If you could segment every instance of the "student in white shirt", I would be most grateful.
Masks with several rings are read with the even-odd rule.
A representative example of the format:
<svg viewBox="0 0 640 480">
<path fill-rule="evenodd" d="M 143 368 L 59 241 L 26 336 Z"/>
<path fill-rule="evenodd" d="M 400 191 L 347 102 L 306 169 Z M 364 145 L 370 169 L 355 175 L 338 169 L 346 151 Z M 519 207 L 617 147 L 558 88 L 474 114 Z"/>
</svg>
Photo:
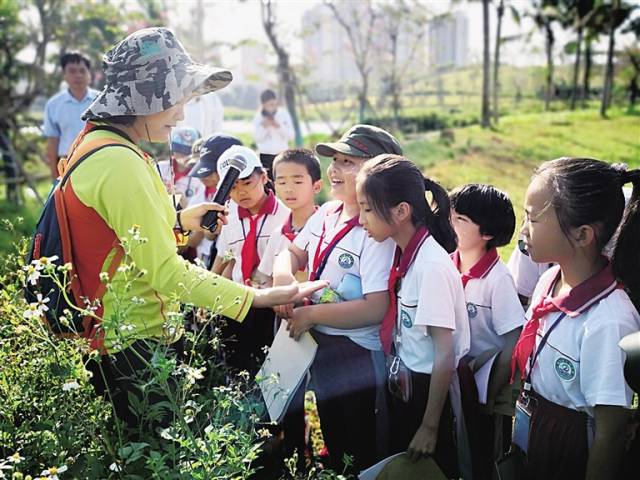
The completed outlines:
<svg viewBox="0 0 640 480">
<path fill-rule="evenodd" d="M 476 370 L 493 355 L 499 354 L 493 364 L 487 392 L 487 401 L 477 416 L 473 419 L 473 412 L 465 411 L 465 420 L 475 443 L 472 447 L 474 464 L 474 479 L 492 478 L 493 463 L 509 450 L 511 443 L 510 435 L 503 439 L 503 432 L 511 430 L 511 420 L 513 413 L 512 388 L 508 384 L 512 351 L 518 339 L 524 320 L 524 311 L 520 303 L 514 282 L 506 266 L 500 259 L 497 248 L 506 245 L 510 242 L 515 230 L 515 215 L 512 204 L 507 194 L 489 185 L 469 184 L 455 189 L 450 193 L 451 207 L 451 222 L 456 233 L 458 246 L 452 257 L 462 279 L 471 333 L 470 351 L 465 359 Z"/>
<path fill-rule="evenodd" d="M 197 194 L 204 188 L 201 183 L 189 175 L 195 163 L 192 158 L 192 149 L 193 145 L 200 137 L 198 131 L 191 127 L 177 127 L 172 129 L 171 134 L 171 157 L 167 160 L 160 161 L 157 165 L 159 173 L 166 187 L 169 194 L 173 196 L 175 209 L 181 209 L 189 205 L 191 198 Z"/>
<path fill-rule="evenodd" d="M 561 158 L 541 164 L 528 188 L 525 199 L 525 222 L 522 229 L 528 251 L 534 262 L 553 262 L 558 264 L 543 275 L 534 293 L 523 331 L 514 350 L 512 371 L 518 370 L 525 383 L 523 393 L 518 402 L 514 439 L 527 453 L 526 474 L 531 479 L 559 480 L 568 478 L 617 479 L 623 451 L 631 394 L 623 376 L 624 354 L 617 344 L 626 334 L 640 330 L 640 317 L 636 309 L 640 303 L 640 260 L 637 249 L 637 242 L 640 230 L 640 169 L 626 171 L 626 167 L 583 158 Z M 611 262 L 601 252 L 624 216 Z M 629 206 L 625 209 L 622 185 L 633 183 L 633 193 Z M 527 406 L 532 410 L 529 422 L 521 409 Z"/>
<path fill-rule="evenodd" d="M 386 435 L 386 428 L 378 424 L 386 411 L 381 394 L 383 361 L 378 334 L 378 328 L 388 304 L 387 281 L 393 253 L 393 241 L 378 243 L 369 238 L 358 222 L 359 212 L 355 190 L 355 177 L 367 160 L 380 153 L 400 153 L 401 149 L 396 139 L 384 130 L 368 125 L 356 125 L 342 136 L 338 142 L 316 145 L 318 155 L 334 157 L 327 171 L 334 202 L 325 203 L 309 220 L 287 251 L 278 256 L 274 265 L 274 285 L 290 284 L 296 282 L 294 274 L 306 265 L 312 279 L 326 279 L 331 284 L 321 294 L 313 297 L 311 305 L 278 309 L 279 314 L 287 319 L 291 335 L 296 338 L 309 329 L 319 346 L 311 370 L 311 381 L 316 397 L 323 436 L 330 455 L 327 465 L 337 471 L 344 471 L 343 455 L 353 456 L 353 465 L 346 470 L 355 473 L 377 462 L 384 449 L 378 443 L 379 435 Z"/>
<path fill-rule="evenodd" d="M 397 155 L 380 155 L 364 166 L 357 178 L 357 194 L 360 207 L 360 219 L 369 236 L 380 243 L 394 239 L 397 246 L 388 286 L 390 304 L 380 330 L 380 339 L 391 364 L 389 375 L 391 446 L 393 452 L 407 451 L 410 458 L 416 459 L 424 455 L 431 455 L 448 478 L 458 478 L 457 454 L 454 439 L 452 410 L 448 392 L 458 362 L 469 350 L 469 328 L 462 285 L 448 253 L 456 248 L 455 234 L 449 221 L 449 201 L 446 191 L 432 180 L 425 178 L 413 162 Z M 425 189 L 433 196 L 433 207 L 426 201 Z M 412 388 L 402 388 L 410 383 Z"/>
<path fill-rule="evenodd" d="M 273 163 L 274 182 L 277 196 L 291 211 L 285 221 L 272 232 L 258 267 L 259 272 L 268 277 L 268 285 L 272 284 L 274 258 L 282 251 L 286 251 L 310 218 L 318 208 L 315 202 L 315 198 L 322 188 L 321 167 L 319 160 L 311 150 L 294 148 L 285 150 L 276 156 Z M 306 383 L 303 382 L 291 401 L 282 423 L 284 436 L 285 458 L 290 458 L 297 452 L 299 469 L 304 469 L 306 461 L 306 431 L 304 400 Z M 301 282 L 308 280 L 308 272 L 305 268 L 296 273 L 296 279 Z"/>
<path fill-rule="evenodd" d="M 260 94 L 261 108 L 255 115 L 253 120 L 254 136 L 258 151 L 260 155 L 260 159 L 270 179 L 273 180 L 272 171 L 272 164 L 276 155 L 288 148 L 289 142 L 293 140 L 295 135 L 291 118 L 286 108 L 279 108 L 275 91 L 267 89 Z"/>
<path fill-rule="evenodd" d="M 227 225 L 223 227 L 217 241 L 217 256 L 211 269 L 219 274 L 230 272 L 229 277 L 236 282 L 260 288 L 265 286 L 266 278 L 258 272 L 257 268 L 271 234 L 276 227 L 281 225 L 289 215 L 289 209 L 279 201 L 267 186 L 268 181 L 266 173 L 257 156 L 252 150 L 246 147 L 234 145 L 223 152 L 218 161 L 218 173 L 223 179 L 229 167 L 229 160 L 238 154 L 246 159 L 246 167 L 240 174 L 231 191 L 230 196 L 233 203 L 229 212 Z M 255 374 L 264 357 L 264 347 L 272 344 L 274 314 L 272 309 L 251 309 L 244 323 L 235 325 L 230 321 L 221 334 L 225 342 L 225 361 L 229 366 Z"/>
<path fill-rule="evenodd" d="M 212 134 L 201 142 L 198 149 L 194 154 L 198 156 L 198 160 L 191 171 L 190 176 L 197 179 L 204 187 L 190 199 L 190 205 L 206 202 L 210 202 L 214 199 L 220 179 L 217 169 L 218 159 L 227 149 L 234 145 L 242 145 L 241 141 L 234 137 L 223 134 Z M 215 241 L 218 235 L 205 231 L 203 232 L 192 232 L 189 238 L 189 246 L 196 249 L 196 256 L 207 269 L 211 268 L 217 252 Z"/>
<path fill-rule="evenodd" d="M 508 263 L 508 268 L 512 275 L 516 285 L 521 302 L 523 306 L 527 307 L 537 283 L 544 272 L 545 272 L 555 264 L 551 263 L 535 263 L 528 254 L 523 246 L 523 240 L 518 241 L 518 248 L 514 249 Z M 603 252 L 607 257 L 611 258 L 615 245 L 617 236 L 615 233 L 604 248 Z M 631 197 L 632 190 L 624 186 L 623 191 L 626 204 L 629 202 Z"/>
<path fill-rule="evenodd" d="M 258 270 L 265 275 L 272 281 L 274 260 L 279 253 L 287 249 L 318 208 L 314 199 L 322 187 L 320 160 L 309 150 L 296 148 L 286 150 L 277 155 L 273 163 L 274 184 L 278 198 L 292 211 L 284 223 L 273 231 L 261 260 Z M 308 277 L 308 272 L 301 271 L 295 276 L 300 282 Z"/>
</svg>

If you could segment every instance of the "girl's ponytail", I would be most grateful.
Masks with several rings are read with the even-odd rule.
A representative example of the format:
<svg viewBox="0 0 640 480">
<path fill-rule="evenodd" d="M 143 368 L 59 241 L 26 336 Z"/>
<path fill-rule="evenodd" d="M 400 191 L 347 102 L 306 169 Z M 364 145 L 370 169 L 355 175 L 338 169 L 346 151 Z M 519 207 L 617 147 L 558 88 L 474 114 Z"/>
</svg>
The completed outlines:
<svg viewBox="0 0 640 480">
<path fill-rule="evenodd" d="M 426 215 L 424 221 L 436 241 L 449 253 L 453 252 L 457 246 L 457 241 L 455 232 L 450 221 L 450 201 L 449 196 L 445 189 L 435 182 L 427 177 L 423 177 L 424 185 L 426 191 L 431 192 L 433 199 L 434 209 L 427 200 L 426 205 Z"/>
<path fill-rule="evenodd" d="M 631 198 L 625 209 L 613 255 L 613 266 L 616 276 L 621 280 L 637 310 L 640 311 L 640 251 L 637 246 L 640 238 L 640 168 L 629 171 L 620 171 L 622 185 L 631 183 L 633 187 Z"/>
</svg>

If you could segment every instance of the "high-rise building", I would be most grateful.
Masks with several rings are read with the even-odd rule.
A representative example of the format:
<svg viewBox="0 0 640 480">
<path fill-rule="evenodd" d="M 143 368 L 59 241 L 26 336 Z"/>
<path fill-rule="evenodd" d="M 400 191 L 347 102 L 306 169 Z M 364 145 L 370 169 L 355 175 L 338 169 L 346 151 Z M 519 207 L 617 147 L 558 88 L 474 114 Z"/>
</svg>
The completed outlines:
<svg viewBox="0 0 640 480">
<path fill-rule="evenodd" d="M 310 98 L 317 100 L 325 100 L 343 97 L 347 88 L 358 80 L 359 76 L 350 44 L 345 30 L 337 21 L 333 12 L 326 5 L 319 4 L 303 13 L 302 20 L 303 54 L 303 67 L 306 71 L 305 80 Z M 344 8 L 353 10 L 345 13 L 345 18 L 352 19 L 361 7 L 359 2 L 349 2 L 344 4 Z"/>
<path fill-rule="evenodd" d="M 442 69 L 460 67 L 467 65 L 469 60 L 468 21 L 467 16 L 464 12 L 460 11 L 439 16 L 435 18 L 429 23 L 428 30 L 429 58 L 429 64 L 431 68 Z"/>
</svg>

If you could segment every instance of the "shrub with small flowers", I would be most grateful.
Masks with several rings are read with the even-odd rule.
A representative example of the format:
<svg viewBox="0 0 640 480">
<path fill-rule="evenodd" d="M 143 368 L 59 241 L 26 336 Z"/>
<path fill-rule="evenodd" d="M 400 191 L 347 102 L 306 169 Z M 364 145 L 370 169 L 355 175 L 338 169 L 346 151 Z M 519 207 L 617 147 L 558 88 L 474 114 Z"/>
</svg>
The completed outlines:
<svg viewBox="0 0 640 480">
<path fill-rule="evenodd" d="M 255 383 L 246 375 L 230 375 L 219 361 L 220 342 L 216 334 L 218 314 L 223 312 L 220 306 L 207 313 L 187 305 L 168 314 L 164 328 L 167 337 L 180 338 L 183 352 L 179 356 L 167 345 L 152 342 L 147 346 L 153 351 L 146 365 L 152 377 L 138 386 L 141 396 L 130 395 L 130 407 L 137 417 L 137 428 L 131 429 L 116 418 L 109 398 L 96 396 L 87 362 L 100 357 L 97 351 L 88 351 L 86 344 L 78 339 L 54 337 L 42 322 L 41 316 L 48 308 L 46 297 L 40 296 L 28 305 L 21 294 L 25 283 L 36 283 L 41 275 L 58 275 L 62 285 L 71 266 L 58 266 L 53 272 L 50 268 L 51 259 L 42 259 L 30 265 L 24 265 L 25 240 L 20 240 L 15 254 L 0 257 L 0 427 L 0 478 L 31 479 L 99 478 L 228 479 L 260 478 L 258 459 L 269 436 L 257 426 L 264 412 Z M 105 328 L 112 328 L 123 343 L 137 331 L 130 313 L 145 300 L 134 297 L 119 304 L 115 315 L 103 320 Z M 146 241 L 135 226 L 121 242 L 126 252 Z M 289 478 L 343 478 L 327 472 L 296 473 L 292 467 Z M 144 273 L 125 260 L 119 267 L 130 282 Z M 158 427 L 157 419 L 167 412 L 171 420 L 168 426 Z M 165 400 L 156 405 L 149 400 L 158 392 Z M 83 311 L 96 312 L 97 304 L 88 302 Z M 189 315 L 194 328 L 184 329 L 185 315 Z M 108 292 L 116 295 L 104 276 Z"/>
</svg>

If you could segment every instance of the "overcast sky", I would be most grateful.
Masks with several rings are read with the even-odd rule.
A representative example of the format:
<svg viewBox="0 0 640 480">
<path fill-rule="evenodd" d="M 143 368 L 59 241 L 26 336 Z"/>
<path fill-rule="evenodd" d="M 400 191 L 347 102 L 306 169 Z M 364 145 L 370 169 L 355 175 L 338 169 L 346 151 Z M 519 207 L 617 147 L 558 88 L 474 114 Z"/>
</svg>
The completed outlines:
<svg viewBox="0 0 640 480">
<path fill-rule="evenodd" d="M 261 25 L 260 0 L 205 0 L 205 23 L 208 40 L 223 41 L 234 43 L 250 38 L 268 44 Z M 544 63 L 544 37 L 537 33 L 528 39 L 524 38 L 528 32 L 535 30 L 531 20 L 524 15 L 520 26 L 506 13 L 503 22 L 503 36 L 522 34 L 523 39 L 506 44 L 502 56 L 505 63 L 520 65 Z M 321 2 L 317 0 L 275 0 L 279 25 L 280 35 L 291 52 L 294 61 L 300 61 L 302 54 L 301 19 L 304 12 Z M 465 11 L 468 18 L 469 32 L 470 58 L 479 59 L 481 54 L 482 36 L 482 10 L 480 1 L 459 1 L 453 8 Z M 169 18 L 172 26 L 189 24 L 191 7 L 195 4 L 195 0 L 165 0 L 172 13 Z M 445 0 L 421 0 L 427 9 L 435 14 L 443 13 L 452 9 L 452 2 Z M 222 49 L 223 63 L 228 63 L 230 67 L 236 66 L 239 60 L 237 52 Z M 574 37 L 572 32 L 557 30 L 557 51 Z M 531 10 L 532 0 L 512 0 L 507 2 L 515 6 L 522 13 Z M 495 6 L 490 7 L 491 17 L 491 45 L 493 48 L 496 22 Z M 618 40 L 620 44 L 628 44 L 632 39 L 628 36 Z M 605 42 L 600 47 L 604 52 Z M 358 0 L 343 0 L 353 2 Z"/>
</svg>

